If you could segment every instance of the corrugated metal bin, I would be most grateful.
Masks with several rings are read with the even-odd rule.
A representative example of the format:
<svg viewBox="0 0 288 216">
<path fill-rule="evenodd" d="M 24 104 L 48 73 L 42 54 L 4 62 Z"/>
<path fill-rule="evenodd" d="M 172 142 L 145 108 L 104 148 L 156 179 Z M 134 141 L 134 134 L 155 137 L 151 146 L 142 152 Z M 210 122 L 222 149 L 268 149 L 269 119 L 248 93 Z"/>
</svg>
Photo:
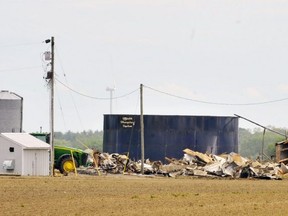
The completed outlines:
<svg viewBox="0 0 288 216">
<path fill-rule="evenodd" d="M 16 94 L 8 91 L 1 91 L 0 94 L 0 133 L 7 132 L 22 132 L 22 128 L 23 110 L 23 98 Z"/>
</svg>

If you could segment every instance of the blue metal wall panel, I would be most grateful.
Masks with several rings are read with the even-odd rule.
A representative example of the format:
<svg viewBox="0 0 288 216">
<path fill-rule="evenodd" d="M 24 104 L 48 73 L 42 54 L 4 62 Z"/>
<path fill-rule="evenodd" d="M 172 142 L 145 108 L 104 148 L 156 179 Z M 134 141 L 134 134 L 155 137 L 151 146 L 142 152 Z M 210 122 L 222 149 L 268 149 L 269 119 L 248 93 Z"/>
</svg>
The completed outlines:
<svg viewBox="0 0 288 216">
<path fill-rule="evenodd" d="M 238 117 L 197 116 L 172 116 L 150 115 L 144 115 L 144 130 L 145 158 L 152 160 L 160 160 L 164 162 L 166 157 L 179 159 L 183 157 L 183 149 L 187 148 L 204 153 L 206 152 L 216 154 L 220 154 L 226 152 L 238 152 Z M 123 154 L 129 152 L 130 159 L 137 160 L 141 159 L 140 121 L 140 115 L 104 115 L 104 130 L 103 151 L 111 153 L 115 152 Z"/>
</svg>

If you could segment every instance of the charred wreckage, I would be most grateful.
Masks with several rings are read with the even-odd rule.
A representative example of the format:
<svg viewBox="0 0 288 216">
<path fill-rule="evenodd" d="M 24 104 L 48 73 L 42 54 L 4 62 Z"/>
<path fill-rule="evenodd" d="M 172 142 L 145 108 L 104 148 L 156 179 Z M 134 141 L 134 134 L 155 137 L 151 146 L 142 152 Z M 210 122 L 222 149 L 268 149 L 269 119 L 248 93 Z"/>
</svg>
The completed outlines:
<svg viewBox="0 0 288 216">
<path fill-rule="evenodd" d="M 165 157 L 167 163 L 164 164 L 160 161 L 151 161 L 147 158 L 144 163 L 144 175 L 150 175 L 172 177 L 187 176 L 213 178 L 234 178 L 232 179 L 245 178 L 270 179 L 281 180 L 284 174 L 288 173 L 288 167 L 284 163 L 268 162 L 261 162 L 257 160 L 250 160 L 236 153 L 232 152 L 228 154 L 215 155 L 213 154 L 204 154 L 187 148 L 183 150 L 184 156 L 180 159 L 171 158 Z M 78 174 L 95 175 L 116 174 L 141 175 L 141 161 L 132 161 L 127 155 L 115 153 L 110 154 L 97 151 L 90 150 L 89 154 L 92 162 L 89 166 L 85 167 L 82 166 L 76 169 Z"/>
</svg>

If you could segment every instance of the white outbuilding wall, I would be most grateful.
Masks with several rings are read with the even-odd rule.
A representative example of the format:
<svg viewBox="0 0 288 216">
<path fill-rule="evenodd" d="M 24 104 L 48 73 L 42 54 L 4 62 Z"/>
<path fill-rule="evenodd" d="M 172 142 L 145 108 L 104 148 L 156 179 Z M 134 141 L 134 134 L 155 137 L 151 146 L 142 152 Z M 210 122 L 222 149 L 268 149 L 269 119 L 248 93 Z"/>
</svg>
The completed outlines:
<svg viewBox="0 0 288 216">
<path fill-rule="evenodd" d="M 29 134 L 25 133 L 0 133 L 0 174 L 16 174 L 28 176 L 44 176 L 49 175 L 49 155 L 50 145 L 36 138 Z M 13 161 L 13 163 L 9 162 Z"/>
</svg>

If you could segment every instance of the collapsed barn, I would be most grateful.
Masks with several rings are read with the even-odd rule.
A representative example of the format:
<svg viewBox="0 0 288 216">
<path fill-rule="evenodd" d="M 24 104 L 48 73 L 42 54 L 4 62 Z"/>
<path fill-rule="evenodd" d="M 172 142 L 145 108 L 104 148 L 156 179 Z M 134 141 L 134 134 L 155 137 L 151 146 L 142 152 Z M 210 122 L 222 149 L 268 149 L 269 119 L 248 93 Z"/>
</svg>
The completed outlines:
<svg viewBox="0 0 288 216">
<path fill-rule="evenodd" d="M 153 161 L 159 160 L 165 163 L 165 157 L 174 158 L 181 158 L 183 149 L 187 148 L 204 153 L 219 154 L 227 152 L 238 152 L 238 117 L 224 116 L 186 116 L 164 115 L 143 115 L 144 125 L 144 129 L 145 157 Z M 140 115 L 113 115 L 104 115 L 104 128 L 103 151 L 112 153 L 114 152 L 128 154 L 131 159 L 136 160 L 141 160 L 141 139 Z"/>
</svg>

